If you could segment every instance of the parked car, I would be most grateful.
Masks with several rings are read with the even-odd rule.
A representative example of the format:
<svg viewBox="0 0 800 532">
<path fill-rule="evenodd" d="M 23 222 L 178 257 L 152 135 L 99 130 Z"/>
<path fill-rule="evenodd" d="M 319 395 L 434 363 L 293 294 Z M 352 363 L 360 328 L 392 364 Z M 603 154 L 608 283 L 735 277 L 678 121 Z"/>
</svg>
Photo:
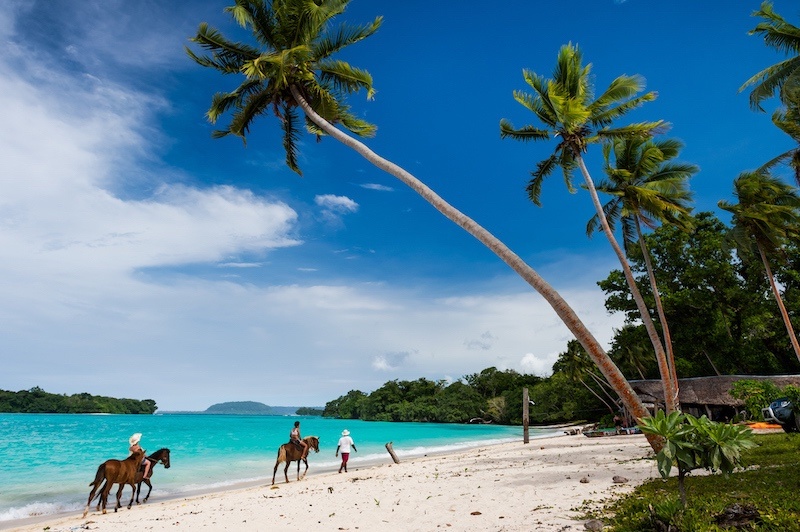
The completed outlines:
<svg viewBox="0 0 800 532">
<path fill-rule="evenodd" d="M 767 407 L 761 410 L 765 421 L 779 424 L 785 432 L 800 432 L 800 415 L 795 411 L 793 403 L 789 399 L 784 397 L 774 401 Z"/>
</svg>

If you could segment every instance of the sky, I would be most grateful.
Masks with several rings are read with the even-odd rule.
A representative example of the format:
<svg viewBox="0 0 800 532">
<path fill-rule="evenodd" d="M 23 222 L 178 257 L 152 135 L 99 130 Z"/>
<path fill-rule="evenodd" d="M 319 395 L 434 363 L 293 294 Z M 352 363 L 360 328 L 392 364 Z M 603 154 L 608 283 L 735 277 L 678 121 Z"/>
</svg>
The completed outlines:
<svg viewBox="0 0 800 532">
<path fill-rule="evenodd" d="M 202 21 L 229 35 L 245 38 L 223 10 L 231 1 L 11 0 L 0 3 L 0 280 L 0 389 L 16 391 L 38 386 L 54 394 L 82 393 L 155 400 L 162 411 L 201 410 L 222 401 L 259 401 L 269 405 L 320 406 L 354 389 L 369 393 L 391 379 L 456 380 L 491 366 L 546 376 L 572 336 L 545 300 L 488 250 L 402 184 L 332 139 L 301 139 L 302 178 L 285 167 L 278 122 L 268 114 L 255 123 L 245 146 L 239 138 L 213 139 L 205 115 L 214 92 L 232 90 L 241 80 L 197 66 L 184 51 Z M 511 94 L 524 89 L 523 68 L 551 77 L 559 47 L 571 41 L 581 48 L 599 91 L 621 74 L 643 76 L 659 98 L 630 114 L 627 122 L 664 119 L 672 125 L 668 135 L 685 143 L 680 159 L 702 168 L 691 181 L 696 211 L 714 211 L 720 199 L 732 200 L 732 179 L 794 146 L 770 121 L 770 113 L 753 112 L 739 86 L 753 74 L 784 58 L 749 33 L 759 1 L 575 0 L 567 11 L 559 2 L 453 0 L 388 2 L 353 0 L 340 20 L 356 25 L 385 17 L 378 33 L 342 52 L 340 58 L 371 73 L 377 93 L 373 101 L 358 93 L 349 99 L 355 113 L 378 126 L 377 136 L 365 142 L 376 152 L 407 169 L 513 249 L 565 298 L 604 347 L 624 317 L 607 313 L 598 281 L 620 266 L 603 236 L 585 237 L 585 224 L 594 212 L 585 189 L 569 195 L 559 174 L 544 183 L 541 208 L 529 202 L 524 189 L 537 162 L 550 155 L 556 142 L 524 143 L 499 139 L 499 120 L 505 117 L 517 126 L 537 123 Z M 792 23 L 800 22 L 796 3 L 778 0 L 774 9 Z M 586 157 L 594 180 L 602 178 L 601 154 L 596 146 Z"/>
</svg>

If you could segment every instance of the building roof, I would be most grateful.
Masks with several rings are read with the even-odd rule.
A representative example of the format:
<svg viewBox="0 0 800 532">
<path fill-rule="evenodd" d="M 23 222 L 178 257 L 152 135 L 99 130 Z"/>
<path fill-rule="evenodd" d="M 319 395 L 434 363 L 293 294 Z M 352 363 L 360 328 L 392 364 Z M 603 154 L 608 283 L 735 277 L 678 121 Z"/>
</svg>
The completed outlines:
<svg viewBox="0 0 800 532">
<path fill-rule="evenodd" d="M 769 380 L 779 387 L 790 385 L 800 386 L 800 375 L 762 376 L 740 375 L 725 375 L 679 379 L 679 402 L 683 405 L 733 406 L 738 407 L 744 404 L 742 400 L 734 398 L 729 394 L 734 382 L 740 380 Z M 664 394 L 661 380 L 634 380 L 629 383 L 641 400 L 645 403 L 664 403 Z"/>
</svg>

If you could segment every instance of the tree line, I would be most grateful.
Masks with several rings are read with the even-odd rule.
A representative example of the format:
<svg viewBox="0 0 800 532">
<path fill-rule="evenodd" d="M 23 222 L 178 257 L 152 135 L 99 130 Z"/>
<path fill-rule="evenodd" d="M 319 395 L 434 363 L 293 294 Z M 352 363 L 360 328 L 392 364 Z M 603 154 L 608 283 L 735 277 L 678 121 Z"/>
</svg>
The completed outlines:
<svg viewBox="0 0 800 532">
<path fill-rule="evenodd" d="M 94 413 L 121 414 L 153 414 L 157 409 L 156 401 L 149 399 L 142 400 L 97 396 L 86 393 L 82 393 L 70 395 L 61 395 L 46 392 L 37 386 L 31 389 L 14 392 L 12 391 L 0 390 L 0 412 L 7 413 L 67 413 L 71 414 Z"/>
</svg>

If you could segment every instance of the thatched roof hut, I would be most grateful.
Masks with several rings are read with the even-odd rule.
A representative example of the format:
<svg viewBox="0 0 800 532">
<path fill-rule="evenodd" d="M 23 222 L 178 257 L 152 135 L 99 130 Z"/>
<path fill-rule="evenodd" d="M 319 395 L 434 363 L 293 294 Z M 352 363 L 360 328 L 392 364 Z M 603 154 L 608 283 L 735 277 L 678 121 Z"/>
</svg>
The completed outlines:
<svg viewBox="0 0 800 532">
<path fill-rule="evenodd" d="M 734 382 L 740 380 L 769 380 L 779 387 L 790 385 L 800 386 L 800 375 L 764 376 L 738 375 L 725 375 L 679 379 L 679 400 L 683 411 L 697 415 L 705 414 L 712 419 L 731 419 L 744 405 L 743 401 L 733 397 L 729 394 Z M 664 408 L 664 394 L 661 380 L 636 380 L 629 383 L 647 408 L 653 409 Z"/>
</svg>

